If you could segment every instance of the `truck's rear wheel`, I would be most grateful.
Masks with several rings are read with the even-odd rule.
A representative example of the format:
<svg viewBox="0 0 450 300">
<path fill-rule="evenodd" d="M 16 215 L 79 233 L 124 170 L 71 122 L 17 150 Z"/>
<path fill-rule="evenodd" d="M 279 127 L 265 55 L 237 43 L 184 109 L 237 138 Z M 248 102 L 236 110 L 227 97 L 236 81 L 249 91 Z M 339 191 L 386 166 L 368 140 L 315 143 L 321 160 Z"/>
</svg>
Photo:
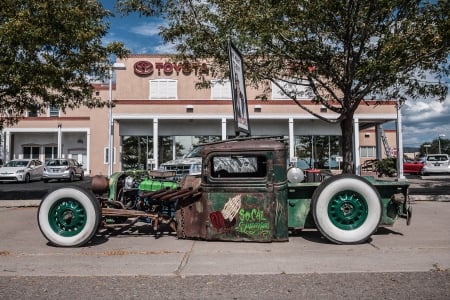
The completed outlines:
<svg viewBox="0 0 450 300">
<path fill-rule="evenodd" d="M 342 174 L 344 175 L 334 176 L 323 182 L 315 191 L 312 197 L 312 202 L 313 216 L 318 230 L 329 240 L 335 243 L 342 244 L 355 244 L 365 242 L 377 229 L 381 221 L 382 211 L 382 205 L 379 193 L 373 185 L 363 178 L 349 174 Z"/>
<path fill-rule="evenodd" d="M 69 247 L 81 246 L 88 242 L 94 235 L 99 227 L 101 220 L 101 211 L 99 203 L 95 196 L 90 192 L 78 187 L 75 186 L 71 187 L 66 187 L 55 190 L 46 195 L 41 202 L 38 212 L 38 222 L 40 230 L 47 240 L 53 244 L 58 246 Z"/>
</svg>

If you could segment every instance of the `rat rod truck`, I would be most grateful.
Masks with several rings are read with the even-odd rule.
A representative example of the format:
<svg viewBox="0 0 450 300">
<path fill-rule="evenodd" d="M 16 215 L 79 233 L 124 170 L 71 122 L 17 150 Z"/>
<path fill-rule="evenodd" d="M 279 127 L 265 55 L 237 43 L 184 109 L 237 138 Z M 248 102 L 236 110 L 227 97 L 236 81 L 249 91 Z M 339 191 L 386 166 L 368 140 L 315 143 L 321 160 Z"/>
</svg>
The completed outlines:
<svg viewBox="0 0 450 300">
<path fill-rule="evenodd" d="M 288 241 L 290 233 L 307 228 L 315 228 L 331 242 L 341 244 L 354 244 L 366 242 L 380 226 L 392 226 L 399 217 L 406 218 L 409 225 L 411 213 L 408 194 L 408 182 L 378 181 L 371 177 L 362 177 L 349 174 L 330 176 L 318 182 L 304 182 L 303 170 L 287 167 L 286 147 L 283 142 L 272 139 L 259 139 L 245 138 L 206 144 L 201 149 L 201 174 L 184 176 L 180 182 L 170 180 L 171 172 L 151 171 L 142 176 L 135 172 L 116 172 L 109 178 L 97 175 L 92 178 L 92 191 L 73 186 L 63 187 L 50 192 L 42 199 L 38 212 L 38 224 L 43 235 L 54 245 L 65 247 L 81 246 L 89 242 L 100 229 L 131 227 L 141 223 L 157 236 L 165 232 L 175 232 L 178 238 L 209 240 L 266 242 Z"/>
</svg>

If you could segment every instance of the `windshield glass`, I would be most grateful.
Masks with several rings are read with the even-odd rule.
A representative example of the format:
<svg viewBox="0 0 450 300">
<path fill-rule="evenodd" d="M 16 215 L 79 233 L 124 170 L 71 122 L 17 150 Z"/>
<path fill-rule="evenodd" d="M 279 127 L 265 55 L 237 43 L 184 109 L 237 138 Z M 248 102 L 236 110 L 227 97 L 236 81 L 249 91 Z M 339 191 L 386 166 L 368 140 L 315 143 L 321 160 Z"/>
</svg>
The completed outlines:
<svg viewBox="0 0 450 300">
<path fill-rule="evenodd" d="M 28 163 L 28 161 L 16 160 L 18 161 L 11 161 L 6 164 L 5 167 L 26 167 Z"/>
<path fill-rule="evenodd" d="M 199 157 L 201 156 L 200 153 L 203 148 L 203 146 L 198 146 L 196 147 L 195 147 L 188 153 L 184 156 L 184 158 L 188 158 Z"/>
<path fill-rule="evenodd" d="M 52 160 L 47 162 L 47 166 L 67 166 L 68 164 L 66 160 Z"/>
</svg>

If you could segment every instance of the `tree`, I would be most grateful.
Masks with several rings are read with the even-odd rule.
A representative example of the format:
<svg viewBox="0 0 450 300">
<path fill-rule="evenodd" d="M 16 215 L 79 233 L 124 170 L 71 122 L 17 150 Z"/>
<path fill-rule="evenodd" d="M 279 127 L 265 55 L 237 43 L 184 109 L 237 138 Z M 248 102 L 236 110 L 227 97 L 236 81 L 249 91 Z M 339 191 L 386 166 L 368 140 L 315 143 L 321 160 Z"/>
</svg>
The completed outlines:
<svg viewBox="0 0 450 300">
<path fill-rule="evenodd" d="M 6 125 L 11 125 L 17 122 L 24 114 L 28 110 L 44 112 L 50 106 L 58 107 L 64 111 L 68 108 L 75 108 L 84 105 L 91 107 L 96 107 L 104 105 L 101 100 L 93 96 L 92 79 L 105 78 L 110 64 L 109 59 L 112 55 L 120 57 L 124 57 L 127 53 L 122 43 L 114 42 L 104 47 L 102 39 L 106 34 L 109 26 L 105 19 L 113 14 L 104 9 L 98 1 L 88 0 L 67 0 L 63 1 L 55 0 L 42 1 L 36 0 L 5 0 L 0 7 L 0 130 Z"/>
<path fill-rule="evenodd" d="M 291 0 L 215 0 L 203 1 L 187 0 L 169 1 L 147 0 L 121 0 L 118 5 L 126 12 L 136 10 L 147 16 L 162 10 L 168 24 L 160 32 L 166 42 L 174 43 L 181 58 L 200 59 L 210 59 L 216 75 L 226 78 L 228 74 L 227 40 L 231 40 L 244 55 L 246 83 L 259 86 L 272 81 L 301 108 L 323 120 L 340 124 L 342 135 L 343 172 L 353 173 L 352 141 L 354 112 L 363 100 L 370 98 L 396 100 L 401 104 L 404 100 L 422 97 L 433 97 L 442 102 L 449 89 L 444 79 L 449 73 L 449 49 L 450 23 L 448 17 L 450 6 L 448 1 L 374 0 L 311 0 L 307 1 Z M 303 85 L 309 87 L 314 94 L 312 101 L 321 104 L 340 116 L 331 120 L 314 113 L 297 100 L 300 93 L 298 87 Z M 208 86 L 208 82 L 200 81 L 200 85 Z"/>
<path fill-rule="evenodd" d="M 439 138 L 435 139 L 430 142 L 426 142 L 420 145 L 420 153 L 424 155 L 429 154 L 438 154 L 439 152 L 439 146 L 440 144 L 441 153 L 450 155 L 450 140 L 448 139 L 442 138 Z"/>
</svg>

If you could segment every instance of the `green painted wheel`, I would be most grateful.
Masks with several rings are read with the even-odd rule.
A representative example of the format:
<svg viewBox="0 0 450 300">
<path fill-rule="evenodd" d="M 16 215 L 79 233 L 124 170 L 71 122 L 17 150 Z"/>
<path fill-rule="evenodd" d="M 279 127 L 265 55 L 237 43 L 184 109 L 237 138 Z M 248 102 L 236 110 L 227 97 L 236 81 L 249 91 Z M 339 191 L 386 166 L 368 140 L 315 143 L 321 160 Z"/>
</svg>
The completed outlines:
<svg viewBox="0 0 450 300">
<path fill-rule="evenodd" d="M 358 228 L 363 225 L 367 218 L 368 214 L 368 208 L 367 203 L 364 197 L 358 193 L 351 191 L 347 190 L 342 192 L 337 193 L 330 201 L 328 207 L 328 215 L 332 223 L 337 227 L 344 230 L 349 230 Z"/>
<path fill-rule="evenodd" d="M 355 244 L 365 242 L 377 229 L 381 221 L 382 211 L 382 205 L 380 196 L 375 187 L 362 177 L 349 174 L 344 174 L 331 177 L 320 184 L 318 188 L 313 193 L 311 206 L 315 223 L 322 235 L 332 242 L 340 244 Z"/>
<path fill-rule="evenodd" d="M 87 221 L 87 217 L 85 208 L 75 199 L 70 198 L 66 198 L 55 202 L 50 209 L 48 216 L 50 225 L 53 230 L 60 235 L 66 237 L 70 237 L 80 233 L 85 226 Z"/>
<path fill-rule="evenodd" d="M 93 193 L 76 186 L 72 186 L 54 190 L 45 196 L 41 202 L 38 212 L 38 221 L 39 227 L 42 233 L 48 241 L 57 246 L 70 247 L 81 246 L 88 242 L 94 235 L 98 229 L 101 221 L 101 210 L 99 202 Z"/>
</svg>

